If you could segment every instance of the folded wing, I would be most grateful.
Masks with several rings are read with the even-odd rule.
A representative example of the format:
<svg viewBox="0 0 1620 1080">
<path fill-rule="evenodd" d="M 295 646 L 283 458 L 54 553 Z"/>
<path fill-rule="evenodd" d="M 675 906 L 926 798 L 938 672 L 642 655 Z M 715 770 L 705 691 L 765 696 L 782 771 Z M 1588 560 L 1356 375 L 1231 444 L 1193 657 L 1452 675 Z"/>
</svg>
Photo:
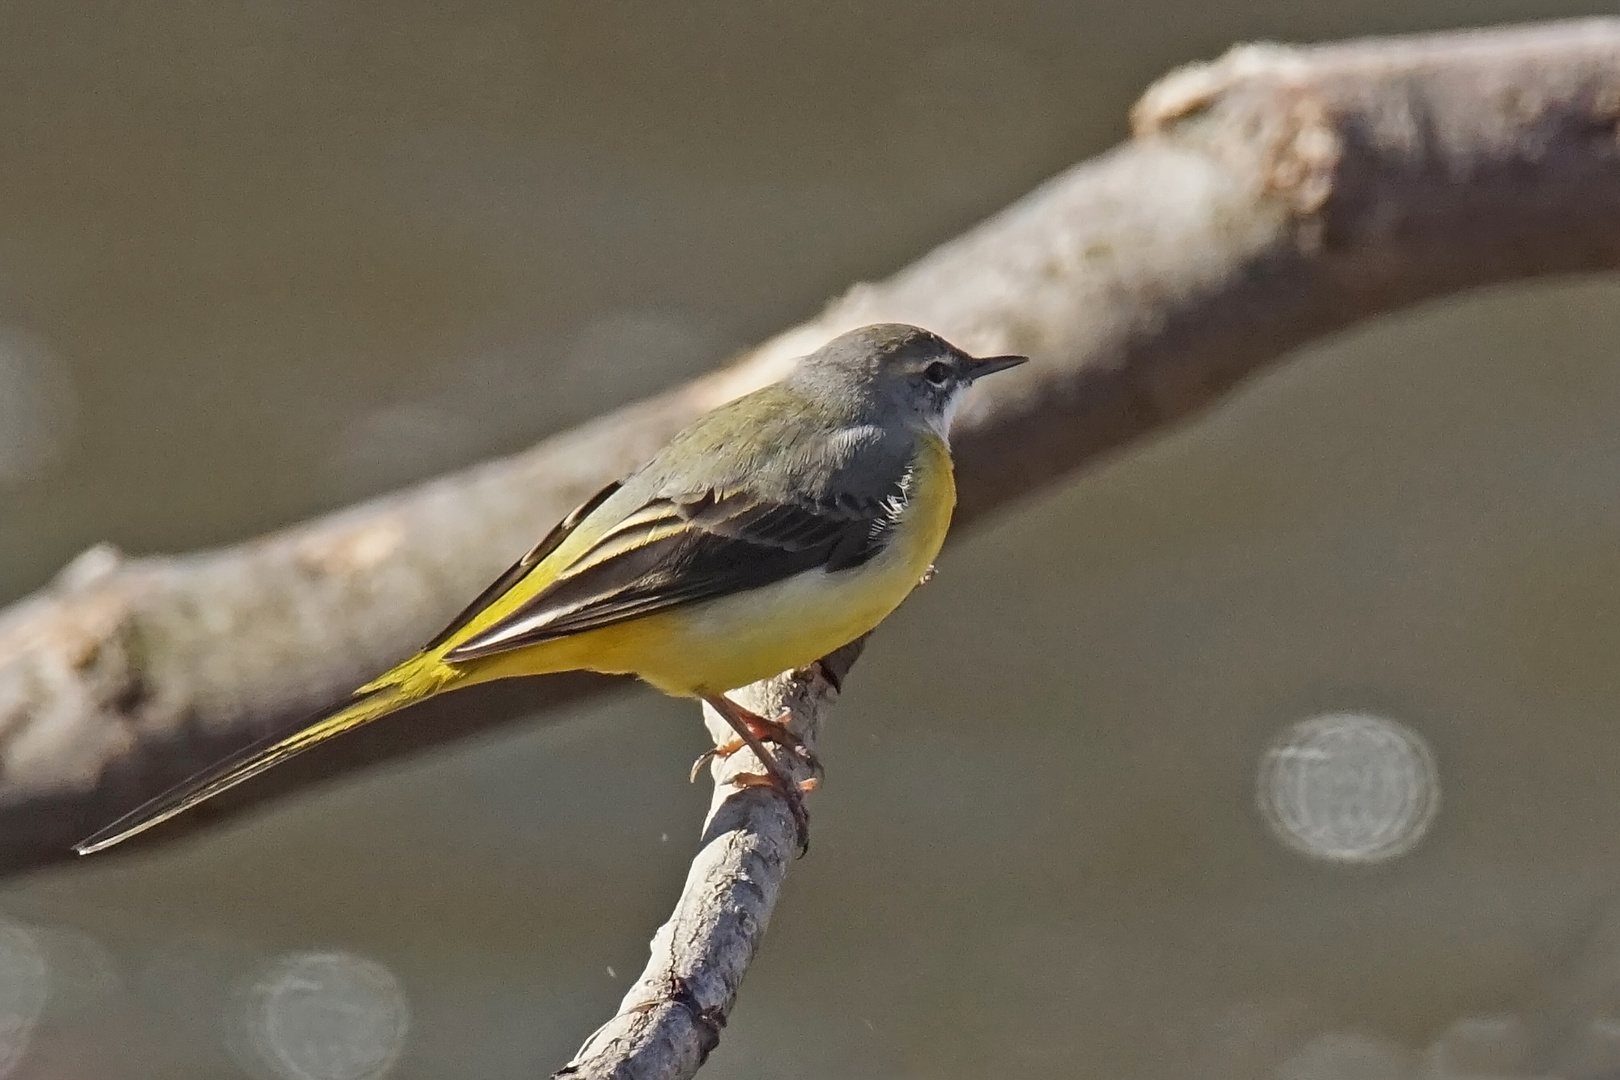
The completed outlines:
<svg viewBox="0 0 1620 1080">
<path fill-rule="evenodd" d="M 902 490 L 898 485 L 889 498 L 842 499 L 817 502 L 779 502 L 746 491 L 708 492 L 654 499 L 605 532 L 528 602 L 448 651 L 443 658 L 450 663 L 467 661 L 606 626 L 677 607 L 755 589 L 815 568 L 833 572 L 861 565 L 881 551 L 889 537 L 888 523 Z"/>
</svg>

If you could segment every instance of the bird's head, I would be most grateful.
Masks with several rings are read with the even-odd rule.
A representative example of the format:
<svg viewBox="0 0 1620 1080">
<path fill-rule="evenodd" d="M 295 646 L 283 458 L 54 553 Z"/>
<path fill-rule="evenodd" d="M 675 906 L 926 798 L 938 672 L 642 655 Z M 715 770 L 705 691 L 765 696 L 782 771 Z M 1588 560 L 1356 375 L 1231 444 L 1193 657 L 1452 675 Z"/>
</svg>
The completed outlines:
<svg viewBox="0 0 1620 1080">
<path fill-rule="evenodd" d="M 906 323 L 874 324 L 844 333 L 803 359 L 791 378 L 799 387 L 840 404 L 847 404 L 864 423 L 899 424 L 947 437 L 952 416 L 963 392 L 978 378 L 1022 364 L 1029 358 L 1016 355 L 975 357 L 955 347 L 936 334 Z"/>
</svg>

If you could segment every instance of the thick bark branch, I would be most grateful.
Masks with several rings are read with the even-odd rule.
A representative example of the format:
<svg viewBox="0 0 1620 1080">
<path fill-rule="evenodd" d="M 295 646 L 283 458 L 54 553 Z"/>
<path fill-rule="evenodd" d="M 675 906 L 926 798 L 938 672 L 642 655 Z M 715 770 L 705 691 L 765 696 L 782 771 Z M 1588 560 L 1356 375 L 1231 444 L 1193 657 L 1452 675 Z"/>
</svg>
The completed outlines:
<svg viewBox="0 0 1620 1080">
<path fill-rule="evenodd" d="M 1553 273 L 1613 269 L 1620 260 L 1620 20 L 1308 48 L 1249 47 L 1165 78 L 1135 108 L 1133 141 L 1070 171 L 884 282 L 856 287 L 818 316 L 710 376 L 543 442 L 532 450 L 227 549 L 186 556 L 124 560 L 108 550 L 88 553 L 46 589 L 0 614 L 0 873 L 61 859 L 78 836 L 225 751 L 338 695 L 411 649 L 576 500 L 637 464 L 701 410 L 779 377 L 791 360 L 845 328 L 884 318 L 922 323 L 975 350 L 1032 353 L 1037 362 L 979 388 L 956 424 L 963 518 L 971 521 L 1137 436 L 1189 415 L 1294 346 L 1370 315 L 1464 288 Z M 360 765 L 459 737 L 508 715 L 494 693 L 453 719 L 431 705 L 278 770 L 224 802 L 227 811 Z M 548 679 L 522 692 L 530 706 L 597 690 L 602 679 Z"/>
</svg>

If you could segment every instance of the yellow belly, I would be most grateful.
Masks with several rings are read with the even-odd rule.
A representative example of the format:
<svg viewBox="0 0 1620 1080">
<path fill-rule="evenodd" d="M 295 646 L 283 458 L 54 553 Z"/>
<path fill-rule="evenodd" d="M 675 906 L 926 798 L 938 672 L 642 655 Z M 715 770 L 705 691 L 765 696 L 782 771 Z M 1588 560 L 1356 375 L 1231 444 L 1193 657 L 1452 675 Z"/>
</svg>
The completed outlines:
<svg viewBox="0 0 1620 1080">
<path fill-rule="evenodd" d="M 830 573 L 817 569 L 738 595 L 673 610 L 495 656 L 471 666 L 471 681 L 581 669 L 616 674 L 633 674 L 670 695 L 690 697 L 718 693 L 809 664 L 874 628 L 904 600 L 931 564 L 943 543 L 954 507 L 955 491 L 949 452 L 942 442 L 930 439 L 918 455 L 905 513 L 894 527 L 893 539 L 876 558 L 857 568 Z"/>
</svg>

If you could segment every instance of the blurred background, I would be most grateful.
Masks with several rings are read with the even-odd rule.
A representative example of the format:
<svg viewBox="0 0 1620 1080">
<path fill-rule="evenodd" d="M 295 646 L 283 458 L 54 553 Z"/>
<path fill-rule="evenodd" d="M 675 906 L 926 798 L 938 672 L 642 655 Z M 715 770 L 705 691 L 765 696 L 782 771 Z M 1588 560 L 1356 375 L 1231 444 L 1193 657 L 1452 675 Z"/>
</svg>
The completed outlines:
<svg viewBox="0 0 1620 1080">
<path fill-rule="evenodd" d="M 1620 282 L 1542 283 L 1459 298 L 1359 327 L 1251 384 L 1221 409 L 959 539 L 939 573 L 875 638 L 827 732 L 813 855 L 800 863 L 706 1078 L 1004 1077 L 1620 1077 Z M 692 375 L 805 316 L 852 282 L 886 274 L 1070 164 L 1118 141 L 1137 92 L 1170 67 L 1251 39 L 1311 40 L 1608 11 L 1609 0 L 1107 0 L 427 4 L 356 7 L 287 0 L 82 5 L 13 0 L 0 13 L 0 600 L 25 595 L 92 542 L 152 553 L 224 543 L 506 450 Z M 692 708 L 639 691 L 355 777 L 151 854 L 45 872 L 0 884 L 0 1075 L 10 1078 L 345 1080 L 546 1075 L 614 1008 L 679 888 L 707 798 L 684 774 L 705 740 Z"/>
</svg>

